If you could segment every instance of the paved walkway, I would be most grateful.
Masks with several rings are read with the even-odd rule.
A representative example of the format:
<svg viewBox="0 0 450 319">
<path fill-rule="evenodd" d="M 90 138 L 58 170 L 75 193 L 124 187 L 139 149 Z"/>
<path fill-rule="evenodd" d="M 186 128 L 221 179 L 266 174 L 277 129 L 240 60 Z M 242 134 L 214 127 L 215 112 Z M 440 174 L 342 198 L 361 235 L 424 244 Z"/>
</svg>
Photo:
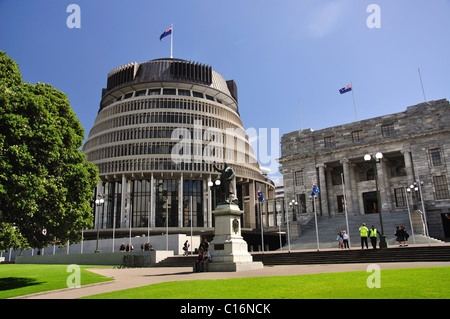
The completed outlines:
<svg viewBox="0 0 450 319">
<path fill-rule="evenodd" d="M 157 267 L 153 268 L 133 268 L 129 269 L 99 268 L 90 269 L 89 271 L 116 279 L 113 281 L 89 285 L 78 288 L 70 288 L 28 295 L 15 298 L 16 299 L 71 299 L 103 293 L 138 287 L 153 284 L 172 281 L 191 280 L 220 279 L 254 277 L 277 276 L 281 276 L 335 272 L 364 271 L 367 269 L 368 263 L 363 263 L 359 264 L 314 265 L 265 266 L 263 269 L 237 272 L 205 273 L 192 273 L 192 267 L 162 268 Z M 450 262 L 411 262 L 409 263 L 377 263 L 383 269 L 413 268 L 418 267 L 450 267 Z"/>
</svg>

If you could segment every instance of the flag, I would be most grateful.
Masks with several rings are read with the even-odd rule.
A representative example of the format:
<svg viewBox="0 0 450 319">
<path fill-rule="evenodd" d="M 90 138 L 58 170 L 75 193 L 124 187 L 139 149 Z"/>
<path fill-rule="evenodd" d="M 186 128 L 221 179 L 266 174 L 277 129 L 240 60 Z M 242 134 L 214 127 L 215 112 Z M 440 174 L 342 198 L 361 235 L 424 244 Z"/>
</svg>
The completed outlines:
<svg viewBox="0 0 450 319">
<path fill-rule="evenodd" d="M 162 33 L 160 37 L 160 41 L 165 37 L 172 34 L 172 29 L 173 27 L 172 26 L 166 30 Z"/>
<path fill-rule="evenodd" d="M 264 196 L 262 191 L 258 191 L 257 193 L 257 197 L 259 202 L 264 202 Z"/>
<path fill-rule="evenodd" d="M 345 87 L 340 89 L 339 91 L 341 95 L 342 94 L 343 94 L 347 92 L 352 91 L 352 85 L 349 85 Z"/>
<path fill-rule="evenodd" d="M 313 183 L 312 186 L 313 189 L 311 195 L 316 195 L 320 193 L 318 186 Z"/>
</svg>

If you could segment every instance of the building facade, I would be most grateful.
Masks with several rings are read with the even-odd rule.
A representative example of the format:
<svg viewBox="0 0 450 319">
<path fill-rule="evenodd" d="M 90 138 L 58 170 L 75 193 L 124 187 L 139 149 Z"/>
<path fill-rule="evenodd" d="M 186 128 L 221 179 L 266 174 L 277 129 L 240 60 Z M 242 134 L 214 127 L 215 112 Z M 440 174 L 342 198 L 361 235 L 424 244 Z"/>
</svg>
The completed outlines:
<svg viewBox="0 0 450 319">
<path fill-rule="evenodd" d="M 332 217 L 344 213 L 346 202 L 348 215 L 378 213 L 381 208 L 382 213 L 393 213 L 407 210 L 408 204 L 421 209 L 421 199 L 423 199 L 431 232 L 437 237 L 449 237 L 448 231 L 450 214 L 450 106 L 448 100 L 444 99 L 411 106 L 402 112 L 314 131 L 310 129 L 288 133 L 282 137 L 280 162 L 285 188 L 285 200 L 289 201 L 293 198 L 298 204 L 297 215 L 300 219 L 313 213 L 313 203 L 310 199 L 313 183 L 319 186 L 320 191 L 319 198 L 315 201 L 318 215 Z M 406 190 L 420 179 L 422 194 L 414 187 L 411 192 Z M 381 160 L 374 160 L 377 153 L 383 154 Z M 377 199 L 377 183 L 380 196 L 379 203 Z M 370 160 L 365 160 L 365 155 L 370 155 Z"/>
<path fill-rule="evenodd" d="M 216 168 L 221 168 L 224 162 L 230 164 L 235 173 L 234 184 L 240 207 L 244 210 L 243 227 L 250 227 L 255 224 L 255 195 L 258 190 L 264 191 L 266 196 L 273 192 L 273 187 L 262 174 L 245 132 L 239 115 L 237 87 L 233 80 L 226 80 L 209 66 L 178 59 L 158 59 L 143 63 L 133 63 L 117 68 L 108 74 L 107 87 L 103 89 L 98 115 L 83 148 L 88 160 L 98 166 L 100 178 L 95 194 L 95 199 L 103 198 L 103 202 L 92 207 L 95 212 L 95 229 L 172 227 L 179 230 L 191 226 L 201 229 L 213 226 L 212 212 L 218 200 L 210 186 L 218 179 L 219 174 Z"/>
</svg>

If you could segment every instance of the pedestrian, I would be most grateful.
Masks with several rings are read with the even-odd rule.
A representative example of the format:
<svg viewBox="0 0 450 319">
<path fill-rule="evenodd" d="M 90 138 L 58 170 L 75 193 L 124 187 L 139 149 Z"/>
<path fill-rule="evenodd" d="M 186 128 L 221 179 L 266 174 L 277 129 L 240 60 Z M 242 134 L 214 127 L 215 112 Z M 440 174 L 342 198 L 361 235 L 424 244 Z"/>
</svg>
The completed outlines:
<svg viewBox="0 0 450 319">
<path fill-rule="evenodd" d="M 409 235 L 406 231 L 405 225 L 404 227 L 403 225 L 401 226 L 400 227 L 401 236 L 403 240 L 403 246 L 407 247 L 408 246 L 407 241 L 409 237 Z"/>
<path fill-rule="evenodd" d="M 339 249 L 343 249 L 343 231 L 339 231 L 337 234 L 337 238 L 336 239 L 338 242 L 338 247 Z"/>
<path fill-rule="evenodd" d="M 400 232 L 400 230 L 399 226 L 396 226 L 396 230 L 394 234 L 396 237 L 396 241 L 398 242 L 399 246 L 400 247 L 404 246 L 402 245 L 402 241 L 404 241 L 403 235 L 401 230 Z"/>
<path fill-rule="evenodd" d="M 350 249 L 349 244 L 349 237 L 345 230 L 343 232 L 343 242 L 344 248 L 346 248 Z"/>
<path fill-rule="evenodd" d="M 184 250 L 183 256 L 188 256 L 188 252 L 190 245 L 188 241 L 189 240 L 186 240 L 183 247 L 183 252 Z"/>
<path fill-rule="evenodd" d="M 381 235 L 377 230 L 373 224 L 370 230 L 370 234 L 369 234 L 371 242 L 373 249 L 376 249 L 377 243 L 377 233 Z"/>
<path fill-rule="evenodd" d="M 194 265 L 194 272 L 199 272 L 201 269 L 201 267 L 203 259 L 203 250 L 199 250 L 198 257 Z"/>
<path fill-rule="evenodd" d="M 124 243 L 122 242 L 119 249 L 120 252 L 125 252 L 125 248 L 126 250 Z"/>
<path fill-rule="evenodd" d="M 208 269 L 208 265 L 211 261 L 212 262 L 211 256 L 208 250 L 205 250 L 203 256 L 201 271 L 202 271 L 206 272 Z"/>
<path fill-rule="evenodd" d="M 368 238 L 367 240 L 368 233 L 368 229 L 365 225 L 365 223 L 364 222 L 360 228 L 359 228 L 361 239 L 361 248 L 364 249 L 364 243 L 366 247 L 367 250 L 368 248 Z"/>
<path fill-rule="evenodd" d="M 207 241 L 207 237 L 204 237 L 202 242 L 200 243 L 199 250 L 203 250 L 204 251 L 209 250 L 209 242 Z"/>
</svg>

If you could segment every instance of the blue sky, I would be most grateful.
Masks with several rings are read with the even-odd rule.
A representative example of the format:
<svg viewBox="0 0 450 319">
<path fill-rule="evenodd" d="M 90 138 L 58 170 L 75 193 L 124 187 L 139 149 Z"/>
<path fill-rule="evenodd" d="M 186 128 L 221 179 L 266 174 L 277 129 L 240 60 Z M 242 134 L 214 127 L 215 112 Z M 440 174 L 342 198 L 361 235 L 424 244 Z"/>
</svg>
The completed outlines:
<svg viewBox="0 0 450 319">
<path fill-rule="evenodd" d="M 159 35 L 172 24 L 174 25 L 174 57 L 195 61 L 210 65 L 227 79 L 234 79 L 238 85 L 240 113 L 245 128 L 279 128 L 279 136 L 300 128 L 298 100 L 301 106 L 302 128 L 319 129 L 354 121 L 355 117 L 351 92 L 341 96 L 337 90 L 353 82 L 359 120 L 401 111 L 424 100 L 417 69 L 420 65 L 427 100 L 450 98 L 450 18 L 450 0 L 421 1 L 417 0 L 337 0 L 333 1 L 307 0 L 229 0 L 225 1 L 205 0 L 162 1 L 150 0 L 19 0 L 0 0 L 0 48 L 19 63 L 24 80 L 31 83 L 46 82 L 67 94 L 73 109 L 85 129 L 86 137 L 93 124 L 98 109 L 102 88 L 106 86 L 107 73 L 117 67 L 130 62 L 141 62 L 170 56 L 170 38 L 159 40 Z M 81 7 L 81 28 L 67 28 L 67 6 L 73 2 Z M 368 28 L 366 21 L 370 14 L 366 10 L 372 2 L 380 7 L 381 28 Z"/>
</svg>

